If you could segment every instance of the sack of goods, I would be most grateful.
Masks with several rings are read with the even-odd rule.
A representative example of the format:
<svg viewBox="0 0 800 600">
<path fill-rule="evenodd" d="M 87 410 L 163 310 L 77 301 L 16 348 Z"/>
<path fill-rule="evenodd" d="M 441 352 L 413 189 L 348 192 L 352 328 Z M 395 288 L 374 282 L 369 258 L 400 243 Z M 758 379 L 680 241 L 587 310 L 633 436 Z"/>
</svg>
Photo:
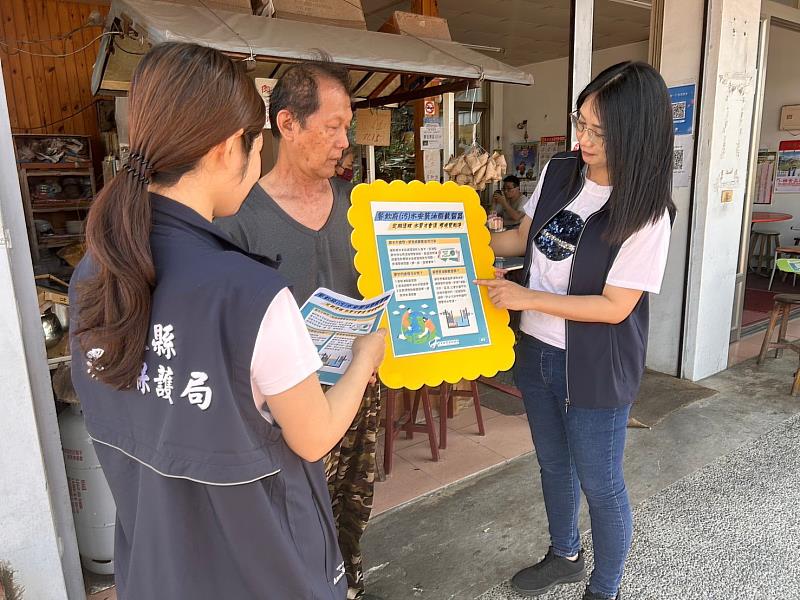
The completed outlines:
<svg viewBox="0 0 800 600">
<path fill-rule="evenodd" d="M 451 157 L 444 169 L 451 179 L 460 185 L 467 185 L 478 191 L 483 191 L 487 184 L 501 181 L 506 174 L 507 166 L 506 160 L 500 152 L 495 151 L 490 157 L 489 153 L 480 148 L 473 147 L 457 157 Z"/>
</svg>

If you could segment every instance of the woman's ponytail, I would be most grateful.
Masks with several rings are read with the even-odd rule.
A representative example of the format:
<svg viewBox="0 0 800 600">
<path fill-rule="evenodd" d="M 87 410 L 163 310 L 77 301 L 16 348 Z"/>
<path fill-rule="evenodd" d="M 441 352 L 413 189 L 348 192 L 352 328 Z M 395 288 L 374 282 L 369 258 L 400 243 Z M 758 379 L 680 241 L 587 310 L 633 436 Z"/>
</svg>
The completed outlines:
<svg viewBox="0 0 800 600">
<path fill-rule="evenodd" d="M 246 153 L 265 125 L 265 108 L 255 86 L 240 64 L 214 49 L 187 43 L 166 43 L 155 46 L 142 58 L 132 77 L 129 99 L 130 158 L 127 164 L 96 198 L 89 213 L 86 234 L 88 256 L 92 259 L 94 271 L 78 288 L 75 334 L 83 352 L 91 354 L 90 369 L 94 377 L 118 389 L 131 387 L 141 371 L 150 322 L 151 300 L 156 278 L 150 247 L 152 219 L 148 185 L 170 187 L 195 168 L 211 149 L 242 129 Z"/>
</svg>

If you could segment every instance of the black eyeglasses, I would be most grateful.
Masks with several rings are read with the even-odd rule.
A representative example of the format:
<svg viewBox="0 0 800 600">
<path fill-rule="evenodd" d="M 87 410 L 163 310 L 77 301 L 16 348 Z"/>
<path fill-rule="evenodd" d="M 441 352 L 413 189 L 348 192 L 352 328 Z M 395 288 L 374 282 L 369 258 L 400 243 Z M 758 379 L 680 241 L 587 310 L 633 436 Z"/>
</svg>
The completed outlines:
<svg viewBox="0 0 800 600">
<path fill-rule="evenodd" d="M 579 112 L 577 110 L 569 114 L 572 123 L 575 128 L 577 133 L 581 134 L 585 134 L 589 142 L 596 143 L 600 145 L 604 144 L 605 136 L 588 127 L 584 121 L 582 121 Z"/>
</svg>

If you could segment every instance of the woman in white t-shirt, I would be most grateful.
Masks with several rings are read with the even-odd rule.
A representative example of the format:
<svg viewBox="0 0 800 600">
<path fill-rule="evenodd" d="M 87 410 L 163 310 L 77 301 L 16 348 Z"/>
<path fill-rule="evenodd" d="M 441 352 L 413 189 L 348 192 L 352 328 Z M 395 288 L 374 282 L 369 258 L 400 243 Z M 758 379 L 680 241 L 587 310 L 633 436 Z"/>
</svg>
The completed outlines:
<svg viewBox="0 0 800 600">
<path fill-rule="evenodd" d="M 587 600 L 617 598 L 632 533 L 631 509 L 623 476 L 623 454 L 629 410 L 637 394 L 644 369 L 648 324 L 648 293 L 659 293 L 667 258 L 671 225 L 676 210 L 671 198 L 673 132 L 670 97 L 661 75 L 646 63 L 623 62 L 600 73 L 579 96 L 576 111 L 570 115 L 580 143 L 580 151 L 555 155 L 545 170 L 536 190 L 525 206 L 526 216 L 517 230 L 492 235 L 492 246 L 497 256 L 526 256 L 521 286 L 505 279 L 501 270 L 495 280 L 479 280 L 496 306 L 522 312 L 514 379 L 522 393 L 540 467 L 552 546 L 543 560 L 513 576 L 511 585 L 522 594 L 536 596 L 560 584 L 581 581 L 586 575 L 577 524 L 581 489 L 587 499 L 591 516 L 595 566 L 583 598 Z"/>
</svg>

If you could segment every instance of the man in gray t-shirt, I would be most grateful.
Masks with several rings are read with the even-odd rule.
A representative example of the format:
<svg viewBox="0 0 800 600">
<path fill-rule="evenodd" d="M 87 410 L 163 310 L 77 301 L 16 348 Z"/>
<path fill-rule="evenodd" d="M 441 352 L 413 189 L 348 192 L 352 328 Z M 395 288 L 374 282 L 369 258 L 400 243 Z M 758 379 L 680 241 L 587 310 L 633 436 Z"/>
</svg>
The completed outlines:
<svg viewBox="0 0 800 600">
<path fill-rule="evenodd" d="M 280 142 L 275 167 L 256 184 L 235 216 L 215 221 L 241 246 L 252 253 L 280 259 L 279 272 L 291 283 L 296 301 L 301 305 L 317 287 L 323 286 L 352 297 L 361 298 L 356 286 L 357 274 L 353 265 L 354 252 L 350 242 L 351 228 L 347 220 L 351 184 L 333 176 L 338 162 L 349 143 L 347 135 L 352 118 L 348 71 L 327 63 L 301 63 L 288 68 L 271 92 L 269 114 L 273 135 Z M 371 512 L 376 468 L 375 456 L 380 407 L 372 388 L 368 388 L 355 419 L 339 445 L 324 460 L 345 574 L 348 582 L 348 599 L 368 600 L 375 597 L 365 593 L 360 542 Z"/>
<path fill-rule="evenodd" d="M 351 184 L 335 176 L 329 180 L 333 198 L 332 207 L 328 219 L 319 230 L 311 229 L 288 214 L 259 183 L 250 192 L 236 215 L 215 221 L 236 243 L 249 252 L 274 259 L 280 257 L 280 273 L 292 284 L 292 291 L 298 305 L 302 305 L 317 287 L 325 287 L 348 296 L 360 298 L 357 288 L 357 273 L 353 265 L 354 252 L 350 242 L 351 228 L 347 220 L 347 212 L 350 206 Z"/>
</svg>

